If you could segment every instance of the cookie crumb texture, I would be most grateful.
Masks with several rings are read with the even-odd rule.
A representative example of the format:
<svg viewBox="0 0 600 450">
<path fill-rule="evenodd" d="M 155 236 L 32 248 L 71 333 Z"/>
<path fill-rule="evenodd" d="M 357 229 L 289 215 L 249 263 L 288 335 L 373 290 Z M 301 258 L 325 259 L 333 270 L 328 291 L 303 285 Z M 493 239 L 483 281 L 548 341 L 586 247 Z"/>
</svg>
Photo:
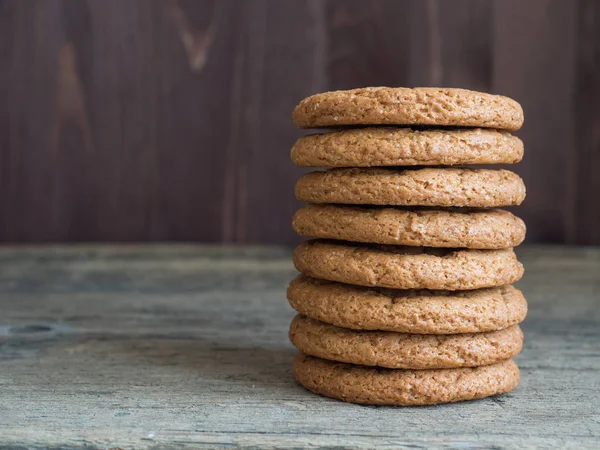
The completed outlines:
<svg viewBox="0 0 600 450">
<path fill-rule="evenodd" d="M 301 128 L 327 127 L 345 125 L 426 125 L 495 128 L 510 130 L 518 130 L 523 124 L 523 111 L 519 103 L 507 97 L 462 89 L 448 88 L 406 88 L 371 87 L 342 91 L 334 91 L 317 94 L 304 99 L 297 105 L 293 112 L 293 120 L 295 125 Z"/>
<path fill-rule="evenodd" d="M 297 382 L 314 393 L 349 402 L 372 405 L 410 406 L 417 405 L 430 405 L 483 398 L 511 391 L 518 385 L 520 376 L 518 367 L 511 359 L 495 364 L 473 368 L 418 370 L 388 369 L 359 366 L 345 363 L 333 362 L 299 353 L 294 359 L 292 369 L 293 375 Z"/>
<path fill-rule="evenodd" d="M 517 325 L 507 329 L 493 332 L 446 335 L 432 335 L 400 333 L 385 331 L 361 331 L 351 330 L 320 322 L 298 314 L 291 323 L 289 337 L 292 343 L 305 354 L 329 360 L 362 365 L 401 369 L 434 369 L 482 366 L 497 363 L 516 356 L 521 350 L 523 342 L 523 333 Z"/>
<path fill-rule="evenodd" d="M 293 228 L 299 235 L 316 238 L 343 240 L 354 242 L 431 247 L 489 249 L 511 248 L 520 244 L 525 238 L 526 228 L 523 221 L 509 212 L 495 209 L 457 209 L 447 210 L 386 208 L 374 207 L 370 208 L 321 204 L 309 204 L 298 210 L 293 219 Z"/>
<path fill-rule="evenodd" d="M 295 192 L 297 200 L 313 203 L 322 203 L 370 205 L 461 207 L 496 207 L 520 205 L 526 196 L 525 186 L 521 178 L 511 171 L 499 170 L 452 168 L 432 168 L 403 170 L 351 168 L 312 172 L 301 177 L 296 183 Z"/>
<path fill-rule="evenodd" d="M 290 305 L 298 312 L 314 319 L 348 329 L 361 330 L 378 330 L 393 331 L 405 333 L 440 334 L 475 333 L 501 330 L 522 322 L 527 314 L 527 303 L 521 291 L 511 286 L 464 291 L 400 290 L 381 288 L 370 288 L 311 278 L 300 274 L 288 287 L 287 294 Z"/>
<path fill-rule="evenodd" d="M 303 136 L 296 142 L 291 151 L 291 158 L 294 164 L 304 167 L 352 167 L 458 165 L 479 164 L 513 164 L 522 160 L 524 151 L 523 142 L 515 136 L 503 131 L 484 129 L 415 130 L 408 128 L 377 127 L 342 130 L 328 133 Z"/>
<path fill-rule="evenodd" d="M 421 289 L 466 290 L 506 285 L 517 281 L 523 276 L 523 266 L 518 262 L 513 249 L 497 250 L 457 250 L 414 247 L 367 245 L 353 244 L 344 245 L 333 241 L 312 240 L 299 244 L 294 253 L 293 259 L 296 269 L 311 277 L 351 284 L 402 289 Z"/>
</svg>

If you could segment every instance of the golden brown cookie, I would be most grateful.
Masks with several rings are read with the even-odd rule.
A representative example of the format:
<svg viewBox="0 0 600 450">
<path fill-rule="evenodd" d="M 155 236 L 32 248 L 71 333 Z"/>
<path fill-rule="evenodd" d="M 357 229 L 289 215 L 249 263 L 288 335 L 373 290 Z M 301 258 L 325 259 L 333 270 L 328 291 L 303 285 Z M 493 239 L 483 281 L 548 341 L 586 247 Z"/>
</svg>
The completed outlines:
<svg viewBox="0 0 600 450">
<path fill-rule="evenodd" d="M 496 207 L 518 205 L 525 199 L 525 187 L 521 178 L 511 171 L 499 170 L 452 168 L 433 168 L 400 170 L 388 169 L 352 168 L 350 169 L 334 169 L 309 173 L 301 177 L 296 183 L 295 192 L 297 200 L 313 203 L 410 206 L 463 207 Z"/>
<path fill-rule="evenodd" d="M 354 167 L 455 165 L 478 164 L 512 164 L 521 161 L 523 157 L 523 142 L 517 137 L 502 131 L 486 129 L 452 129 L 446 130 L 432 129 L 418 130 L 407 128 L 375 127 L 350 129 L 321 134 L 310 135 L 302 137 L 296 142 L 291 151 L 291 158 L 294 164 L 305 167 Z"/>
<path fill-rule="evenodd" d="M 301 244 L 296 248 L 293 258 L 295 266 L 299 271 L 311 277 L 358 285 L 384 287 L 400 289 L 425 289 L 466 290 L 506 285 L 517 281 L 523 276 L 523 268 L 512 249 L 496 250 L 478 250 L 468 249 L 460 250 L 411 247 L 350 244 L 345 245 L 334 241 L 310 240 Z"/>
<path fill-rule="evenodd" d="M 518 246 L 524 240 L 526 229 L 524 221 L 507 211 L 494 209 L 417 209 L 346 206 L 323 204 L 309 204 L 298 210 L 293 219 L 293 228 L 301 236 L 357 242 L 412 246 L 487 249 L 500 249 Z"/>
<path fill-rule="evenodd" d="M 510 285 L 492 288 L 463 291 L 399 290 L 381 288 L 370 288 L 311 278 L 300 274 L 288 287 L 287 294 L 290 305 L 298 312 L 314 319 L 349 329 L 362 330 L 382 330 L 406 333 L 437 334 L 477 333 L 504 329 L 522 322 L 527 314 L 527 302 L 519 290 Z"/>
<path fill-rule="evenodd" d="M 330 361 L 299 353 L 294 359 L 292 369 L 293 375 L 297 382 L 314 393 L 344 401 L 363 404 L 404 406 L 417 405 L 428 405 L 478 399 L 511 391 L 518 385 L 520 378 L 519 369 L 511 359 L 495 364 L 473 368 L 465 368 L 418 370 L 391 369 L 368 367 Z"/>
<path fill-rule="evenodd" d="M 403 369 L 435 369 L 482 366 L 496 363 L 516 356 L 521 350 L 523 342 L 523 334 L 518 325 L 502 330 L 490 332 L 446 335 L 411 334 L 386 331 L 363 331 L 351 330 L 320 322 L 302 315 L 297 315 L 290 324 L 289 339 L 303 353 L 325 359 L 361 365 Z"/>
<path fill-rule="evenodd" d="M 523 111 L 519 103 L 507 97 L 462 89 L 450 88 L 412 88 L 370 87 L 343 91 L 334 91 L 317 94 L 304 99 L 297 105 L 293 112 L 293 120 L 296 126 L 304 128 L 327 127 L 345 125 L 420 125 L 476 127 L 518 130 L 523 124 Z"/>
</svg>

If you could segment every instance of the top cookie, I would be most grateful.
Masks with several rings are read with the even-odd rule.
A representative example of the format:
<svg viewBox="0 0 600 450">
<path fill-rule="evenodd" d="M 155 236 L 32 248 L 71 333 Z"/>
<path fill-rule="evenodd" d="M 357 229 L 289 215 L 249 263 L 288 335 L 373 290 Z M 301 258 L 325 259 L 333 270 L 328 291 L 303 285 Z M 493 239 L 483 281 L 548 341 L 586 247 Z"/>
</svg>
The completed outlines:
<svg viewBox="0 0 600 450">
<path fill-rule="evenodd" d="M 294 164 L 304 167 L 368 167 L 401 166 L 460 165 L 473 164 L 513 164 L 523 160 L 523 141 L 507 132 L 480 128 L 472 129 L 430 129 L 420 130 L 408 128 L 382 127 L 368 127 L 348 129 L 321 134 L 315 134 L 302 137 L 295 143 L 291 151 L 291 158 Z"/>
<path fill-rule="evenodd" d="M 518 130 L 523 124 L 523 111 L 519 103 L 507 97 L 462 89 L 450 88 L 407 88 L 371 87 L 342 91 L 334 91 L 317 94 L 304 99 L 294 108 L 293 117 L 294 124 L 301 128 L 313 128 L 346 125 L 414 125 L 459 126 L 491 128 Z"/>
</svg>

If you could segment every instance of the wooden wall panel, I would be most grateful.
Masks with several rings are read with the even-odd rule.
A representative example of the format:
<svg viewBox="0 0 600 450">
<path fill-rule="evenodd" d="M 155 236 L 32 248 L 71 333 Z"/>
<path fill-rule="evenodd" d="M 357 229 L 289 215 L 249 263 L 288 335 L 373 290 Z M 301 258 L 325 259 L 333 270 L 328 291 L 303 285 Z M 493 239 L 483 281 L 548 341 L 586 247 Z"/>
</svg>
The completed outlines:
<svg viewBox="0 0 600 450">
<path fill-rule="evenodd" d="M 526 141 L 526 158 L 516 169 L 528 183 L 528 199 L 517 211 L 529 224 L 529 242 L 600 243 L 600 110 L 599 5 L 594 0 L 501 0 L 373 0 L 312 0 L 292 2 L 269 0 L 0 0 L 0 242 L 126 241 L 180 241 L 292 243 L 298 240 L 290 229 L 291 216 L 299 204 L 292 198 L 295 179 L 303 172 L 289 163 L 289 148 L 302 133 L 291 124 L 291 110 L 302 97 L 319 91 L 369 85 L 443 85 L 488 91 L 513 96 L 524 105 L 527 124 L 518 134 Z"/>
<path fill-rule="evenodd" d="M 369 86 L 404 85 L 409 84 L 411 52 L 411 24 L 412 12 L 415 7 L 410 1 L 404 0 L 393 2 L 379 0 L 367 2 L 359 0 L 341 1 L 327 1 L 327 35 L 325 41 L 327 45 L 327 55 L 325 63 L 327 74 L 327 89 L 349 89 L 354 87 Z M 390 23 L 391 17 L 396 18 L 392 27 Z"/>
<path fill-rule="evenodd" d="M 521 2 L 517 0 L 497 0 L 494 5 L 494 67 L 492 90 L 518 99 L 525 111 L 525 125 L 517 134 L 525 143 L 525 160 L 514 169 L 524 178 L 528 189 L 526 202 L 519 209 L 519 215 L 527 221 L 529 240 L 551 242 L 571 242 L 575 224 L 573 188 L 576 181 L 573 164 L 574 103 L 576 34 L 576 2 L 565 2 L 558 0 L 540 0 L 533 2 Z"/>
<path fill-rule="evenodd" d="M 69 200 L 60 194 L 57 182 L 60 155 L 51 149 L 52 144 L 49 140 L 53 126 L 50 122 L 55 106 L 55 74 L 58 69 L 58 53 L 63 40 L 62 27 L 57 26 L 62 14 L 60 2 L 5 2 L 0 3 L 1 12 L 0 41 L 5 48 L 0 64 L 3 82 L 0 109 L 3 117 L 0 136 L 2 163 L 0 186 L 2 236 L 4 240 L 34 240 L 38 238 L 57 239 L 57 230 L 61 227 L 59 216 L 63 215 L 64 205 Z M 67 168 L 60 166 L 60 176 L 65 178 Z"/>
<path fill-rule="evenodd" d="M 574 210 L 574 231 L 569 241 L 578 244 L 591 244 L 600 245 L 600 53 L 600 2 L 593 0 L 584 0 L 579 2 L 579 8 L 577 20 L 578 40 L 576 59 L 575 102 L 575 132 L 574 145 L 568 153 L 574 160 L 575 179 L 573 180 Z"/>
<path fill-rule="evenodd" d="M 233 226 L 226 226 L 232 233 L 224 238 L 228 241 L 257 243 L 264 242 L 292 242 L 298 239 L 291 228 L 291 217 L 300 204 L 293 198 L 294 182 L 303 172 L 290 163 L 289 152 L 294 140 L 302 134 L 294 126 L 291 120 L 291 113 L 298 100 L 312 93 L 325 89 L 323 68 L 324 42 L 324 11 L 322 2 L 316 1 L 300 2 L 285 2 L 270 0 L 262 2 L 246 2 L 247 16 L 255 15 L 255 30 L 246 30 L 245 47 L 240 56 L 240 66 L 236 71 L 239 87 L 239 102 L 234 120 L 236 124 L 237 142 L 231 148 L 236 154 L 236 160 L 233 165 L 237 170 Z"/>
</svg>

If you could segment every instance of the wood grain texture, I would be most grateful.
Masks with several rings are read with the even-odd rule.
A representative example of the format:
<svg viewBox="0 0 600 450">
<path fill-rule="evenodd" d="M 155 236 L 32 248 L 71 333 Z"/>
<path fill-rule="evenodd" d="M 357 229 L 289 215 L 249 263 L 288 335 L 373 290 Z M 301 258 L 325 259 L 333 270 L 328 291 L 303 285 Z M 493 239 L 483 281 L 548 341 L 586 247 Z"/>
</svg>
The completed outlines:
<svg viewBox="0 0 600 450">
<path fill-rule="evenodd" d="M 494 2 L 494 27 L 496 31 L 494 43 L 494 68 L 492 84 L 494 91 L 519 99 L 525 112 L 525 124 L 517 134 L 525 142 L 525 158 L 515 169 L 524 179 L 528 189 L 526 203 L 518 212 L 528 225 L 529 240 L 551 242 L 571 242 L 577 219 L 574 209 L 574 187 L 577 180 L 574 165 L 574 134 L 576 26 L 577 2 L 562 2 L 558 0 L 548 0 L 523 3 L 516 0 Z"/>
<path fill-rule="evenodd" d="M 403 0 L 392 2 L 379 0 L 368 2 L 356 0 L 342 2 L 326 1 L 326 28 L 327 58 L 326 63 L 327 85 L 326 89 L 349 89 L 362 86 L 397 85 L 409 84 L 409 76 L 411 19 L 413 6 L 409 0 Z M 394 26 L 386 26 L 392 16 L 397 20 Z"/>
<path fill-rule="evenodd" d="M 293 182 L 303 172 L 290 164 L 288 151 L 301 132 L 293 128 L 290 111 L 301 98 L 320 91 L 370 85 L 440 85 L 475 89 L 513 96 L 524 105 L 526 122 L 520 134 L 526 145 L 525 160 L 516 168 L 528 184 L 528 199 L 518 213 L 529 223 L 528 241 L 600 245 L 600 183 L 595 175 L 600 169 L 600 119 L 597 100 L 600 81 L 598 4 L 592 0 L 562 0 L 499 1 L 383 0 L 365 1 L 308 0 L 304 2 L 212 0 L 0 0 L 0 242 L 127 241 L 198 241 L 264 243 L 297 243 L 289 219 L 299 204 L 293 198 Z"/>
<path fill-rule="evenodd" d="M 117 247 L 26 248 L 0 250 L 0 292 L 3 318 L 0 322 L 0 447 L 25 448 L 249 448 L 329 447 L 346 448 L 596 448 L 600 438 L 600 309 L 600 250 L 591 248 L 527 247 L 518 249 L 528 274 L 519 284 L 529 302 L 529 315 L 522 327 L 525 333 L 525 349 L 517 359 L 523 375 L 519 388 L 508 395 L 468 403 L 416 408 L 365 407 L 324 399 L 301 388 L 291 379 L 290 366 L 295 351 L 287 339 L 287 327 L 294 314 L 285 299 L 285 287 L 294 274 L 289 249 L 252 247 L 230 248 L 177 246 L 147 247 Z"/>
<path fill-rule="evenodd" d="M 600 96 L 600 4 L 592 0 L 580 0 L 577 22 L 578 38 L 575 102 L 576 120 L 575 127 L 576 133 L 575 137 L 574 168 L 577 178 L 574 195 L 575 201 L 574 210 L 576 221 L 572 235 L 570 239 L 573 243 L 582 244 L 586 243 L 600 245 L 600 201 L 596 200 L 600 191 L 600 178 L 597 173 L 600 166 L 600 104 L 597 100 Z"/>
</svg>

